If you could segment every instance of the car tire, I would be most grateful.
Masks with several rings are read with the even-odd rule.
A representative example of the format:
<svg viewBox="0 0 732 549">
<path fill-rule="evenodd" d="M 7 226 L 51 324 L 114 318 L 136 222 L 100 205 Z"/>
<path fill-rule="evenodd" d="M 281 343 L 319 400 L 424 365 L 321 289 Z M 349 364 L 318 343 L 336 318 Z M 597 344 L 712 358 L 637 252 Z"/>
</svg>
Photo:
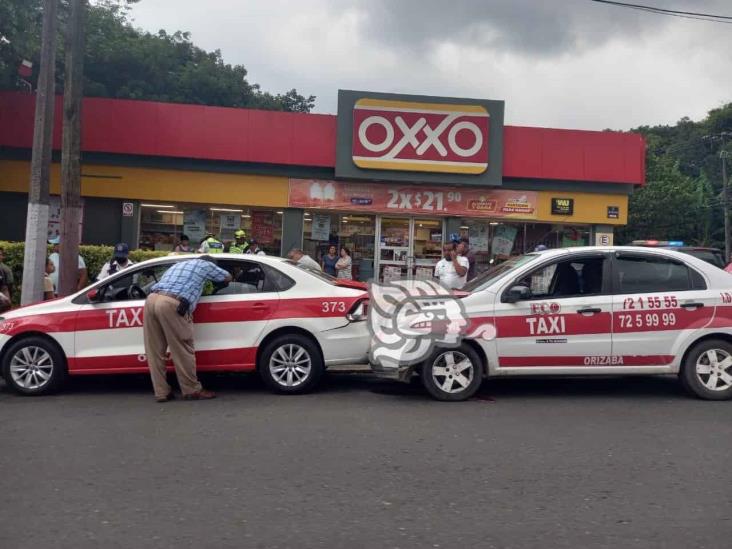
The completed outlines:
<svg viewBox="0 0 732 549">
<path fill-rule="evenodd" d="M 484 371 L 482 362 L 475 350 L 465 344 L 455 348 L 440 348 L 434 351 L 428 360 L 423 364 L 420 377 L 423 385 L 429 394 L 434 398 L 441 401 L 464 401 L 475 395 L 481 385 Z"/>
<path fill-rule="evenodd" d="M 290 334 L 277 337 L 268 343 L 261 354 L 258 369 L 262 379 L 269 389 L 277 393 L 286 394 L 300 394 L 312 390 L 318 383 L 324 371 L 323 359 L 317 345 L 309 338 L 300 334 Z"/>
<path fill-rule="evenodd" d="M 680 373 L 680 380 L 687 391 L 701 399 L 708 400 L 727 400 L 732 399 L 732 344 L 726 341 L 718 339 L 710 339 L 697 344 L 688 352 Z"/>
<path fill-rule="evenodd" d="M 2 363 L 3 376 L 8 387 L 17 393 L 28 396 L 35 396 L 53 393 L 61 387 L 66 378 L 67 372 L 67 365 L 63 352 L 56 344 L 44 337 L 35 336 L 21 339 L 11 344 L 4 355 Z"/>
</svg>

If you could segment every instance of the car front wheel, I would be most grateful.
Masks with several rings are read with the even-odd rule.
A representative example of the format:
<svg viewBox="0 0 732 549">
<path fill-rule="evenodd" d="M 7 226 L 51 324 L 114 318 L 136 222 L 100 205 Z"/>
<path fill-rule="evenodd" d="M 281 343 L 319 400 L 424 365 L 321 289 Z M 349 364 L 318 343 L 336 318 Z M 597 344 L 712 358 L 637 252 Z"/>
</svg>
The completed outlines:
<svg viewBox="0 0 732 549">
<path fill-rule="evenodd" d="M 472 397 L 478 390 L 481 384 L 483 370 L 480 358 L 474 350 L 466 345 L 453 349 L 437 349 L 423 365 L 421 376 L 422 382 L 425 388 L 431 396 L 438 400 L 445 401 L 463 401 Z"/>
<path fill-rule="evenodd" d="M 265 384 L 272 390 L 279 393 L 292 394 L 303 393 L 313 389 L 321 378 L 324 369 L 323 362 L 319 350 L 312 340 L 300 334 L 289 334 L 277 337 L 267 344 L 261 356 L 259 364 L 259 372 Z"/>
<path fill-rule="evenodd" d="M 66 376 L 66 363 L 62 352 L 55 344 L 42 337 L 28 337 L 11 344 L 4 356 L 2 366 L 3 376 L 8 386 L 17 393 L 30 396 L 52 393 L 60 387 Z"/>
<path fill-rule="evenodd" d="M 697 397 L 707 400 L 725 400 L 732 399 L 732 344 L 725 341 L 713 339 L 701 342 L 693 347 L 687 356 L 680 375 L 681 380 L 686 389 Z"/>
</svg>

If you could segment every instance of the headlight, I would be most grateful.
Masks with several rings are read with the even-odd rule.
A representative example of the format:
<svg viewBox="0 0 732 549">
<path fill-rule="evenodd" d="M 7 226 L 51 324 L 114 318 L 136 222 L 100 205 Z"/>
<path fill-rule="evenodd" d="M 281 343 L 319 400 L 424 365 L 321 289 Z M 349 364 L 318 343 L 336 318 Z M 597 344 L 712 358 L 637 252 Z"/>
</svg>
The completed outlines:
<svg viewBox="0 0 732 549">
<path fill-rule="evenodd" d="M 346 316 L 348 320 L 353 322 L 358 321 L 365 321 L 367 318 L 367 310 L 368 308 L 366 300 L 361 300 L 354 305 Z"/>
</svg>

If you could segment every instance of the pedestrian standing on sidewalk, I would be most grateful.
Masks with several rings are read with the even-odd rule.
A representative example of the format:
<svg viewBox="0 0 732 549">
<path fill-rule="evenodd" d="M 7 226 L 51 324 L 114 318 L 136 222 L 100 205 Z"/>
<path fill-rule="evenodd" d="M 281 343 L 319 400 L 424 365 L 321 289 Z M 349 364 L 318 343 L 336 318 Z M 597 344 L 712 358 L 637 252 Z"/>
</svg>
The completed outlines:
<svg viewBox="0 0 732 549">
<path fill-rule="evenodd" d="M 56 294 L 58 294 L 59 282 L 59 278 L 60 256 L 59 252 L 60 246 L 60 235 L 48 240 L 48 242 L 53 245 L 52 252 L 49 256 L 49 259 L 53 262 L 55 270 L 50 275 Z M 89 280 L 87 268 L 84 260 L 82 256 L 78 255 L 77 260 L 78 264 L 77 287 L 77 291 L 81 290 L 87 285 Z"/>
<path fill-rule="evenodd" d="M 469 264 L 466 281 L 470 281 L 475 278 L 476 274 L 476 259 L 475 255 L 470 250 L 469 243 L 469 239 L 466 237 L 461 238 L 461 239 L 457 249 L 459 255 L 463 256 L 468 259 Z"/>
<path fill-rule="evenodd" d="M 342 246 L 340 250 L 340 258 L 337 262 L 335 266 L 337 270 L 337 278 L 341 279 L 352 280 L 352 259 L 350 250 L 347 248 Z"/>
<path fill-rule="evenodd" d="M 174 395 L 166 379 L 166 348 L 170 349 L 178 381 L 184 399 L 189 400 L 210 399 L 216 397 L 214 392 L 203 389 L 197 377 L 194 347 L 194 339 L 192 315 L 201 296 L 204 285 L 207 281 L 225 285 L 233 279 L 227 271 L 218 267 L 211 256 L 202 256 L 199 258 L 181 261 L 169 268 L 151 289 L 151 294 L 147 297 L 144 308 L 143 325 L 145 349 L 156 400 L 162 403 L 173 399 Z"/>
<path fill-rule="evenodd" d="M 188 235 L 182 234 L 178 243 L 173 252 L 180 253 L 193 253 L 194 251 L 190 245 L 190 241 Z"/>
<path fill-rule="evenodd" d="M 455 242 L 447 243 L 443 248 L 443 257 L 435 266 L 434 276 L 438 279 L 441 285 L 448 289 L 461 289 L 466 282 L 469 265 L 467 258 L 458 254 L 457 250 L 457 246 Z"/>
<path fill-rule="evenodd" d="M 4 312 L 12 307 L 11 296 L 8 284 L 6 280 L 4 271 L 0 270 L 0 313 Z"/>
<path fill-rule="evenodd" d="M 335 277 L 337 274 L 336 268 L 336 264 L 339 258 L 337 251 L 337 247 L 334 245 L 330 245 L 326 254 L 322 256 L 321 265 L 322 269 L 325 273 Z"/>
<path fill-rule="evenodd" d="M 49 275 L 55 271 L 55 267 L 52 261 L 47 257 L 46 265 L 44 273 L 44 292 L 43 301 L 54 299 L 55 296 L 53 283 Z"/>
<path fill-rule="evenodd" d="M 9 266 L 4 263 L 5 259 L 5 250 L 0 246 L 0 275 L 4 280 L 4 281 L 7 286 L 9 295 L 12 295 L 13 291 L 14 281 L 14 277 L 12 271 Z"/>
</svg>

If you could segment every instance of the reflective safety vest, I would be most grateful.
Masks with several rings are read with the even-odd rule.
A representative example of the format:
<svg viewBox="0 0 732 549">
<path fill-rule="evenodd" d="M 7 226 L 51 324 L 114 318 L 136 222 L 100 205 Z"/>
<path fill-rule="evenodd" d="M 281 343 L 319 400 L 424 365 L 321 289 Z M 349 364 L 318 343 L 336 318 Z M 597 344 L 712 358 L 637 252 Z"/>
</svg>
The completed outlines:
<svg viewBox="0 0 732 549">
<path fill-rule="evenodd" d="M 204 245 L 202 247 L 204 253 L 215 254 L 224 252 L 224 246 L 222 242 L 213 237 L 209 237 L 204 241 Z"/>
<path fill-rule="evenodd" d="M 246 253 L 249 247 L 250 246 L 246 243 L 239 244 L 235 242 L 233 242 L 232 244 L 231 242 L 229 249 L 229 253 L 236 254 L 242 254 Z"/>
</svg>

